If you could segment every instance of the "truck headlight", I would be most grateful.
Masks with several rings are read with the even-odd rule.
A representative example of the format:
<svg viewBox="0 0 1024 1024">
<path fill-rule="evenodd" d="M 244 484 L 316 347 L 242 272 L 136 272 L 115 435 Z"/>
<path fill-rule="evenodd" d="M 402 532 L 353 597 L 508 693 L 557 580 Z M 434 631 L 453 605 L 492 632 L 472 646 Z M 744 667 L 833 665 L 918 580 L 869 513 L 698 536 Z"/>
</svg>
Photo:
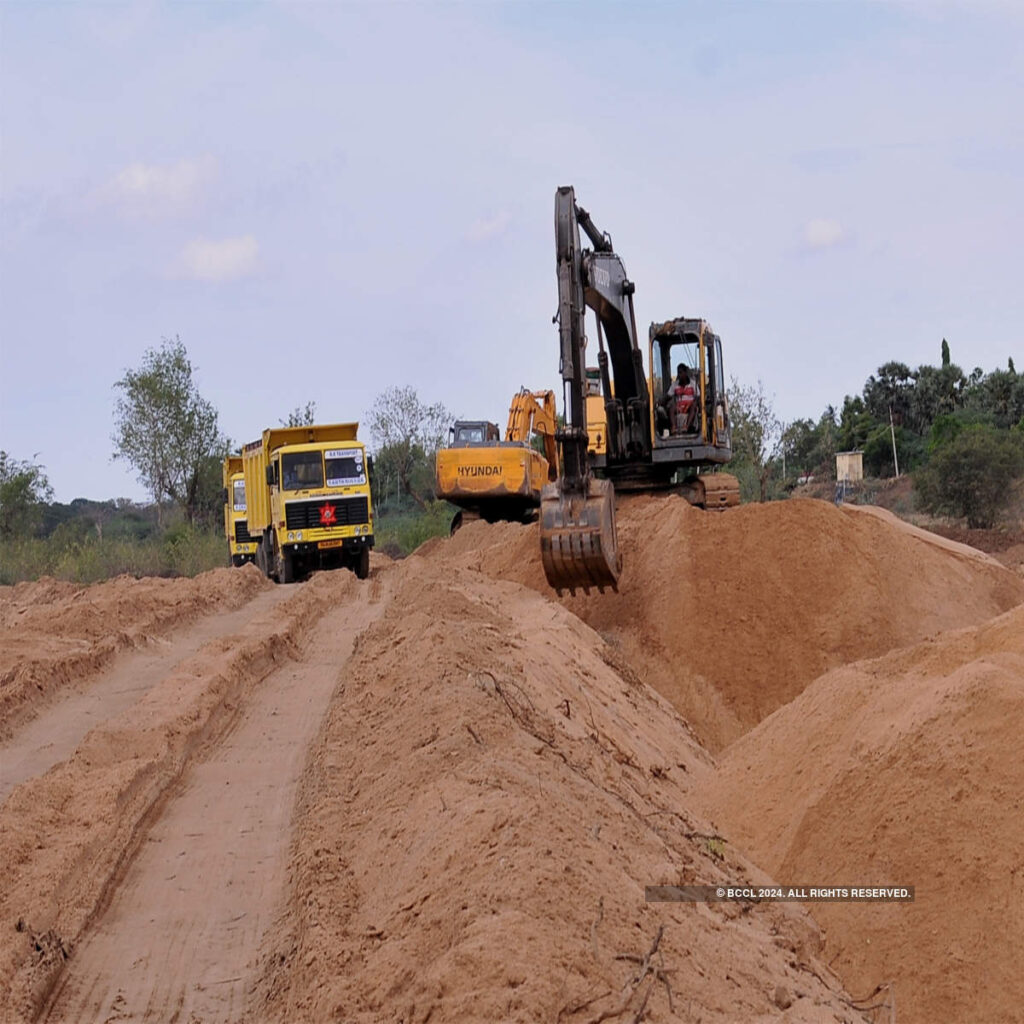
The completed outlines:
<svg viewBox="0 0 1024 1024">
<path fill-rule="evenodd" d="M 293 532 L 289 532 L 287 535 L 289 541 L 294 541 L 294 536 Z"/>
<path fill-rule="evenodd" d="M 300 531 L 296 533 L 296 540 L 300 541 L 303 539 L 303 535 L 301 531 Z"/>
</svg>

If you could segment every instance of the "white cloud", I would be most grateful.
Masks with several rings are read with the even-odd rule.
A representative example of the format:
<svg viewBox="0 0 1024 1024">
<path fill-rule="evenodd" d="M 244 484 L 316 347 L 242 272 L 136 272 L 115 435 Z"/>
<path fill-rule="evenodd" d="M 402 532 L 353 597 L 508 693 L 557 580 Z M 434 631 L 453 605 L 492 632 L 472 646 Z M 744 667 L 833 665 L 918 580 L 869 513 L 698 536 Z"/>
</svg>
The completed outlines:
<svg viewBox="0 0 1024 1024">
<path fill-rule="evenodd" d="M 466 233 L 466 237 L 469 241 L 478 242 L 501 235 L 506 231 L 512 220 L 511 214 L 504 209 L 490 217 L 477 219 Z"/>
<path fill-rule="evenodd" d="M 137 162 L 128 165 L 118 172 L 101 191 L 101 197 L 129 215 L 155 217 L 175 214 L 193 207 L 217 172 L 217 161 L 210 156 L 183 160 L 168 164 L 149 164 Z"/>
<path fill-rule="evenodd" d="M 179 264 L 179 275 L 198 280 L 220 282 L 234 280 L 251 275 L 257 269 L 259 250 L 257 240 L 251 234 L 239 237 L 216 240 L 201 238 L 189 242 L 181 252 Z"/>
<path fill-rule="evenodd" d="M 847 236 L 843 227 L 838 221 L 829 219 L 813 219 L 804 226 L 803 239 L 807 248 L 816 250 L 834 247 L 844 241 Z"/>
</svg>

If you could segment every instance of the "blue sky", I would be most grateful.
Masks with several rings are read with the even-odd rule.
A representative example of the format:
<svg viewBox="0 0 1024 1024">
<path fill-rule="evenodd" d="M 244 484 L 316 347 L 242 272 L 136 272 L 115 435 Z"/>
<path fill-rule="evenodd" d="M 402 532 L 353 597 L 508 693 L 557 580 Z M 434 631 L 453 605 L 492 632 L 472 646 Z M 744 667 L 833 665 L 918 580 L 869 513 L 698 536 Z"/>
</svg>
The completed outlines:
<svg viewBox="0 0 1024 1024">
<path fill-rule="evenodd" d="M 59 499 L 146 496 L 128 466 L 110 462 L 114 382 L 164 336 L 181 336 L 228 435 L 241 444 L 312 399 L 323 421 L 361 418 L 384 387 L 408 384 L 461 415 L 504 421 L 509 398 L 520 385 L 558 388 L 552 211 L 555 187 L 570 183 L 601 228 L 610 232 L 636 287 L 637 322 L 703 315 L 723 338 L 727 373 L 748 384 L 761 379 L 784 420 L 811 416 L 857 390 L 882 361 L 938 362 L 942 336 L 963 368 L 1024 365 L 1024 7 L 1008 2 L 506 3 L 6 3 L 0 15 L 0 448 L 44 464 Z"/>
</svg>

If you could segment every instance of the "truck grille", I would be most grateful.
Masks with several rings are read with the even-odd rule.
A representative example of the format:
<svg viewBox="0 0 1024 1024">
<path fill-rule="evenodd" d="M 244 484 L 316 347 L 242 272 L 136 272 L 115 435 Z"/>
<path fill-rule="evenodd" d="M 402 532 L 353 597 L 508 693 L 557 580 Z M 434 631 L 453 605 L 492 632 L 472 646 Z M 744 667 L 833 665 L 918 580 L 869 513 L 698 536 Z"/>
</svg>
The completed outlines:
<svg viewBox="0 0 1024 1024">
<path fill-rule="evenodd" d="M 235 541 L 240 544 L 245 543 L 252 543 L 255 539 L 250 534 L 247 528 L 247 520 L 237 520 L 235 523 Z"/>
<path fill-rule="evenodd" d="M 309 529 L 362 524 L 368 522 L 368 502 L 365 496 L 344 498 L 328 498 L 302 502 L 290 502 L 286 504 L 286 525 L 289 530 Z M 329 505 L 334 511 L 333 521 L 326 524 L 322 521 L 321 509 Z"/>
</svg>

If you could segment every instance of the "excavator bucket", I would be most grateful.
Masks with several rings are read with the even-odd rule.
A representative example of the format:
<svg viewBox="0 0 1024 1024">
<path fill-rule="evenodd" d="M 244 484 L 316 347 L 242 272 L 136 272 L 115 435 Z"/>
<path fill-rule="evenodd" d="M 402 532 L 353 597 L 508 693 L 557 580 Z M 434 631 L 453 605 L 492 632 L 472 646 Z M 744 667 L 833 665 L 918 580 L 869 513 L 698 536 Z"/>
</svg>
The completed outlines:
<svg viewBox="0 0 1024 1024">
<path fill-rule="evenodd" d="M 540 519 L 542 561 L 548 581 L 560 594 L 567 588 L 573 594 L 578 586 L 588 593 L 592 585 L 603 591 L 607 585 L 616 590 L 621 568 L 621 557 L 618 550 L 614 508 L 614 490 L 610 481 L 590 477 L 586 494 L 563 492 L 560 483 L 549 484 L 542 489 Z"/>
</svg>

